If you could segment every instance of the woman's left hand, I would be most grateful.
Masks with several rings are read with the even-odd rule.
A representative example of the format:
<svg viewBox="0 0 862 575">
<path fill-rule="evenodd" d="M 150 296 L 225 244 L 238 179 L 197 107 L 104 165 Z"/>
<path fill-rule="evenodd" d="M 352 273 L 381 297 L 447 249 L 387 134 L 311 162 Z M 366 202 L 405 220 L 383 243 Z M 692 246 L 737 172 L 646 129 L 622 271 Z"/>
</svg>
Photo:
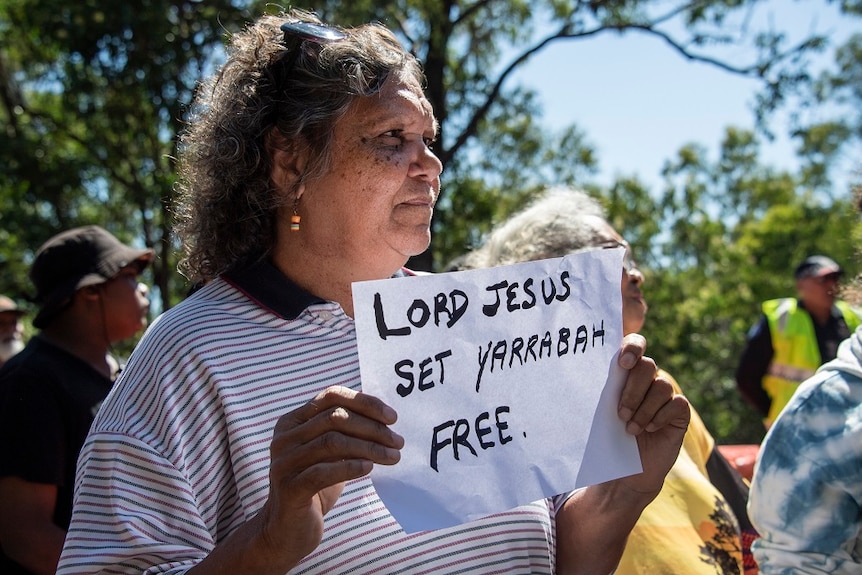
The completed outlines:
<svg viewBox="0 0 862 575">
<path fill-rule="evenodd" d="M 636 436 L 643 468 L 642 473 L 620 479 L 621 485 L 639 493 L 656 493 L 661 489 L 665 477 L 677 459 L 690 419 L 690 409 L 688 401 L 681 395 L 676 394 L 671 383 L 659 375 L 655 362 L 644 355 L 647 341 L 638 334 L 630 334 L 624 339 L 619 358 L 620 367 L 630 370 L 622 392 L 618 408 L 619 417 L 626 423 L 626 432 Z"/>
</svg>

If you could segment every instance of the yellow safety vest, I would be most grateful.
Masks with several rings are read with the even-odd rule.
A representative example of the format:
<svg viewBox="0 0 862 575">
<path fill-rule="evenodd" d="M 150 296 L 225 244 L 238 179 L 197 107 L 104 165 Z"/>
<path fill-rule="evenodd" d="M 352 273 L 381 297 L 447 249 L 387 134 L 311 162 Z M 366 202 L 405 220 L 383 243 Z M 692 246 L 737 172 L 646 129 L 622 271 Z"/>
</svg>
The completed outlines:
<svg viewBox="0 0 862 575">
<path fill-rule="evenodd" d="M 764 389 L 772 400 L 766 420 L 767 427 L 771 424 L 786 405 L 801 382 L 813 375 L 822 363 L 811 316 L 807 311 L 799 310 L 797 300 L 793 298 L 785 298 L 763 302 L 762 309 L 767 318 L 774 352 L 773 358 L 762 383 Z M 839 308 L 852 334 L 860 322 L 859 315 L 845 302 L 839 301 L 834 304 Z"/>
</svg>

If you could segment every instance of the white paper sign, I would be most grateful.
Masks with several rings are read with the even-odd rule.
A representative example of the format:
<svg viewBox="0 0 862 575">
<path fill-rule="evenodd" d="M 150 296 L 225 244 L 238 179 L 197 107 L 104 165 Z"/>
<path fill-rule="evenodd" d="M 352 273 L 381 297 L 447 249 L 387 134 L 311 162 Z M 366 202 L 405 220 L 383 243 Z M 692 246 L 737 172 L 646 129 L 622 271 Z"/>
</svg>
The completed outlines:
<svg viewBox="0 0 862 575">
<path fill-rule="evenodd" d="M 401 461 L 395 466 L 376 465 L 371 476 L 378 494 L 406 533 L 452 526 L 578 488 L 642 471 L 635 439 L 627 434 L 615 410 L 626 372 L 616 365 L 622 334 L 620 279 L 623 249 L 590 251 L 561 258 L 479 270 L 355 283 L 353 293 L 363 391 L 381 398 L 399 413 L 394 429 L 406 438 Z"/>
</svg>

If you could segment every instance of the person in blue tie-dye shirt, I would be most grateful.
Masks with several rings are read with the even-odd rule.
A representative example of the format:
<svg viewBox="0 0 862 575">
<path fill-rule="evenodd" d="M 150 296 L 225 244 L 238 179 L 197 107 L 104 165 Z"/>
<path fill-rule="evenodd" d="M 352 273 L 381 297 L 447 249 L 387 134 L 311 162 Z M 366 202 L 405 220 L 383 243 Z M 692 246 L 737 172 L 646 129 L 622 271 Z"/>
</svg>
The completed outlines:
<svg viewBox="0 0 862 575">
<path fill-rule="evenodd" d="M 840 344 L 836 359 L 826 364 L 800 386 L 765 438 L 754 473 L 749 502 L 749 515 L 762 537 L 754 543 L 754 554 L 762 574 L 862 574 L 862 326 Z"/>
</svg>

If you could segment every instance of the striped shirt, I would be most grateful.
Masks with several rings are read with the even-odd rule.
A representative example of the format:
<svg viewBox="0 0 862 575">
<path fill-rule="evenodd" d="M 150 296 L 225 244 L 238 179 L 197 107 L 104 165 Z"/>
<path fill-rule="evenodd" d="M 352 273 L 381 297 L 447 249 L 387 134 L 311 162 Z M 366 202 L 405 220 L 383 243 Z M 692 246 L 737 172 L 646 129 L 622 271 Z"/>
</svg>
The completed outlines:
<svg viewBox="0 0 862 575">
<path fill-rule="evenodd" d="M 184 573 L 262 508 L 268 496 L 269 449 L 274 425 L 280 416 L 303 405 L 331 384 L 361 389 L 354 323 L 335 303 L 322 301 L 301 291 L 269 264 L 259 264 L 236 278 L 216 280 L 153 322 L 133 354 L 126 369 L 97 416 L 79 459 L 73 516 L 57 574 L 100 573 Z M 553 573 L 555 563 L 555 500 L 544 500 L 477 521 L 447 529 L 406 535 L 388 512 L 367 476 L 347 483 L 337 503 L 326 516 L 322 543 L 289 573 L 362 574 Z"/>
</svg>

